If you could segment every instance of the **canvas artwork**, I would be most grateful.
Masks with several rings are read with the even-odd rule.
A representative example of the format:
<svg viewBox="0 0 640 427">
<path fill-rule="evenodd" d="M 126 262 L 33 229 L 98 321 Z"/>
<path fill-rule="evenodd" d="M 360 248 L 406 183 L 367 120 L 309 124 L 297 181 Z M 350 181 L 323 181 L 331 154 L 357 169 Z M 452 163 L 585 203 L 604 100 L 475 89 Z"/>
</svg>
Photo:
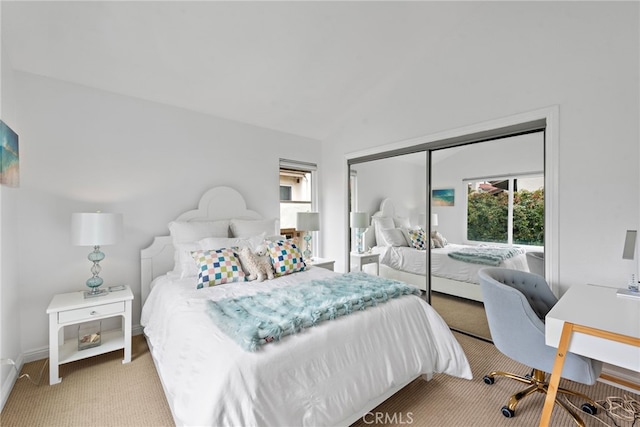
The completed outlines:
<svg viewBox="0 0 640 427">
<path fill-rule="evenodd" d="M 455 196 L 454 189 L 433 189 L 432 192 L 432 206 L 454 206 L 454 202 Z"/>
<path fill-rule="evenodd" d="M 19 187 L 19 154 L 18 135 L 2 121 L 0 119 L 0 183 L 12 187 Z"/>
</svg>

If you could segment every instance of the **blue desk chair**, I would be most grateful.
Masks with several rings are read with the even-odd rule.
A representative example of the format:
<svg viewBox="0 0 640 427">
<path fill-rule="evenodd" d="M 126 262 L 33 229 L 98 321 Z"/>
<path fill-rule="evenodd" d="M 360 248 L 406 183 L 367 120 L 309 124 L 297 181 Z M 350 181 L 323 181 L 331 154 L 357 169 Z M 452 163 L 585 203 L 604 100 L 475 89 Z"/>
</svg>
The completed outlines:
<svg viewBox="0 0 640 427">
<path fill-rule="evenodd" d="M 507 405 L 501 409 L 504 417 L 514 417 L 516 407 L 521 399 L 536 392 L 546 393 L 548 388 L 547 373 L 551 372 L 555 361 L 556 349 L 545 344 L 545 316 L 557 301 L 543 277 L 536 274 L 515 270 L 500 268 L 483 268 L 479 273 L 481 290 L 492 339 L 499 351 L 508 357 L 533 369 L 532 373 L 526 376 L 500 371 L 494 371 L 484 377 L 485 384 L 493 384 L 496 376 L 503 376 L 527 384 L 527 388 L 511 396 Z M 601 371 L 602 363 L 573 353 L 567 353 L 562 373 L 563 378 L 590 385 L 595 383 Z M 564 394 L 576 396 L 587 401 L 582 406 L 582 410 L 595 415 L 596 411 L 595 402 L 584 394 L 559 387 L 557 396 Z M 555 403 L 568 411 L 578 426 L 584 426 L 584 422 L 573 409 L 562 400 L 556 398 Z"/>
</svg>

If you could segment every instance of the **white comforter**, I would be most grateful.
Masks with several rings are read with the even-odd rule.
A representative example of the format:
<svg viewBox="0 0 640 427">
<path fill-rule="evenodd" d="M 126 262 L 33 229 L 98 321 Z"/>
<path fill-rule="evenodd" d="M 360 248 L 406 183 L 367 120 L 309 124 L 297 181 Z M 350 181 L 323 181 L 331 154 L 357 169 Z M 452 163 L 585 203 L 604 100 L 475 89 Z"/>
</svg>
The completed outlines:
<svg viewBox="0 0 640 427">
<path fill-rule="evenodd" d="M 433 275 L 459 281 L 479 284 L 477 272 L 481 269 L 488 265 L 470 263 L 456 260 L 448 256 L 448 253 L 469 246 L 457 244 L 449 244 L 442 248 L 431 249 L 431 271 Z M 383 247 L 375 247 L 374 251 L 380 254 L 380 263 L 397 270 L 415 274 L 424 275 L 426 271 L 427 253 L 410 247 L 396 247 L 387 246 Z M 501 265 L 501 267 L 525 271 L 529 271 L 526 256 L 522 254 L 505 260 Z"/>
<path fill-rule="evenodd" d="M 323 323 L 297 334 L 284 337 L 281 341 L 264 345 L 256 352 L 248 352 L 242 349 L 219 329 L 205 312 L 205 301 L 266 291 L 273 287 L 288 286 L 335 274 L 325 269 L 313 267 L 306 271 L 260 283 L 255 282 L 224 285 L 195 290 L 195 279 L 172 279 L 169 275 L 157 279 L 143 308 L 141 321 L 176 421 L 178 425 L 217 426 L 231 425 L 312 426 L 344 424 L 372 409 L 372 402 L 390 390 L 401 385 L 422 374 L 429 377 L 434 373 L 444 373 L 470 379 L 472 375 L 466 356 L 442 319 L 425 301 L 416 296 L 405 296 L 366 310 Z"/>
</svg>

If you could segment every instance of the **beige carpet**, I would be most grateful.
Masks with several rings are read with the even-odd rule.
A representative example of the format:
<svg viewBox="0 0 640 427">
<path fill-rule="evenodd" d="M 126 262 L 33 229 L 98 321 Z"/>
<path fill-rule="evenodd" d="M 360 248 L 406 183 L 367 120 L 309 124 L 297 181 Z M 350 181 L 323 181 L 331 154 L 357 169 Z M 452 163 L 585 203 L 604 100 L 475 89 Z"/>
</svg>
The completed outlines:
<svg viewBox="0 0 640 427">
<path fill-rule="evenodd" d="M 133 361 L 129 364 L 121 364 L 122 350 L 61 366 L 60 372 L 63 379 L 61 384 L 49 386 L 46 368 L 41 385 L 35 386 L 25 378 L 18 380 L 0 416 L 1 427 L 16 426 L 171 426 L 173 421 L 143 336 L 135 336 L 133 342 Z M 450 426 L 506 426 L 510 427 L 537 426 L 543 402 L 543 395 L 528 397 L 518 408 L 515 419 L 505 419 L 499 411 L 511 393 L 521 389 L 521 385 L 511 380 L 499 379 L 491 386 L 484 384 L 482 378 L 488 371 L 498 368 L 526 374 L 527 369 L 501 355 L 491 344 L 465 335 L 455 334 L 470 361 L 474 376 L 474 380 L 464 380 L 440 374 L 430 381 L 416 380 L 377 408 L 356 426 L 404 425 L 445 427 Z M 579 385 L 578 389 L 597 399 L 627 394 L 640 401 L 640 395 L 632 394 L 604 384 L 598 384 L 591 387 Z M 555 409 L 552 420 L 552 426 L 573 426 L 562 410 Z M 36 379 L 45 361 L 38 361 L 25 365 L 23 370 Z M 605 425 L 585 417 L 588 427 Z M 631 423 L 622 423 L 626 427 Z"/>
<path fill-rule="evenodd" d="M 450 328 L 483 338 L 491 340 L 491 336 L 483 303 L 436 292 L 432 292 L 431 297 L 431 304 L 436 311 L 441 315 Z"/>
</svg>

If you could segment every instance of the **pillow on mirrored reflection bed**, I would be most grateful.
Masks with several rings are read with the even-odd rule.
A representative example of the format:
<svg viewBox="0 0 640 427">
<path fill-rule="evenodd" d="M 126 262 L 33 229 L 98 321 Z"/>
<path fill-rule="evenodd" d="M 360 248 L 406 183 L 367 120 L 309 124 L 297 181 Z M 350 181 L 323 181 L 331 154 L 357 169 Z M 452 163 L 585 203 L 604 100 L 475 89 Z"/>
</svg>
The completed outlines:
<svg viewBox="0 0 640 427">
<path fill-rule="evenodd" d="M 401 246 L 410 246 L 405 237 L 405 234 L 402 229 L 398 228 L 391 228 L 389 229 L 385 229 L 381 230 L 383 237 L 386 242 L 388 246 L 400 247 Z"/>
<path fill-rule="evenodd" d="M 389 246 L 384 238 L 383 233 L 382 235 L 382 230 L 395 228 L 395 225 L 391 217 L 372 217 L 372 225 L 374 226 L 376 242 L 376 246 Z"/>
</svg>

